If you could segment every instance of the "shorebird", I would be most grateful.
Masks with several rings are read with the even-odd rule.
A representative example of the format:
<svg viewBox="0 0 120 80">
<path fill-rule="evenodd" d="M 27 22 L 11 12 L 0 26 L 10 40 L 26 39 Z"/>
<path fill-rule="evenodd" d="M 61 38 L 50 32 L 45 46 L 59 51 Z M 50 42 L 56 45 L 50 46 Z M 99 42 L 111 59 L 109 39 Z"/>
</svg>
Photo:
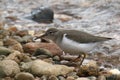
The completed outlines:
<svg viewBox="0 0 120 80">
<path fill-rule="evenodd" d="M 62 30 L 54 28 L 51 28 L 47 30 L 42 36 L 36 38 L 44 38 L 49 39 L 53 41 L 55 43 L 66 53 L 72 54 L 72 55 L 76 54 L 79 55 L 78 58 L 82 57 L 80 56 L 83 55 L 83 59 L 81 61 L 80 65 L 81 65 L 83 61 L 86 56 L 86 53 L 90 52 L 92 50 L 96 47 L 102 42 L 113 39 L 111 38 L 96 36 L 93 35 L 88 33 L 76 30 Z"/>
</svg>

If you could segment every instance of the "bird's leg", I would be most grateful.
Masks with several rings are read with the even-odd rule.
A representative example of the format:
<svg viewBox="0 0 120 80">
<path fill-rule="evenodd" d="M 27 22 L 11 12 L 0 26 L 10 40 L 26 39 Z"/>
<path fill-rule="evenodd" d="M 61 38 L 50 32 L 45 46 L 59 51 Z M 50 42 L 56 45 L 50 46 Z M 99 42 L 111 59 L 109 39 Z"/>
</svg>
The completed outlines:
<svg viewBox="0 0 120 80">
<path fill-rule="evenodd" d="M 86 57 L 86 54 L 84 53 L 82 53 L 83 57 L 80 63 L 81 66 L 83 62 Z M 81 56 L 81 55 L 80 54 L 80 56 Z M 79 57 L 79 56 L 78 55 L 78 57 Z"/>
<path fill-rule="evenodd" d="M 71 61 L 75 62 L 78 62 L 80 60 L 81 56 L 80 54 L 78 57 Z"/>
</svg>

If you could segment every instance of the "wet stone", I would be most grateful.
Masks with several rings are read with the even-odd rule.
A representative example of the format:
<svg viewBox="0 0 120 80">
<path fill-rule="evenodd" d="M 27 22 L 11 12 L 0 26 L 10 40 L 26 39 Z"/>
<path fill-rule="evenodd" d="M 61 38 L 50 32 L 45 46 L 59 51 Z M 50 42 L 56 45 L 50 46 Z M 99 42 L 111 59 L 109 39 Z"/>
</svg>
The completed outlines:
<svg viewBox="0 0 120 80">
<path fill-rule="evenodd" d="M 31 12 L 32 16 L 32 20 L 39 23 L 52 23 L 54 18 L 54 13 L 52 9 L 48 8 L 40 7 L 42 8 L 39 8 L 35 10 L 35 9 Z"/>
</svg>

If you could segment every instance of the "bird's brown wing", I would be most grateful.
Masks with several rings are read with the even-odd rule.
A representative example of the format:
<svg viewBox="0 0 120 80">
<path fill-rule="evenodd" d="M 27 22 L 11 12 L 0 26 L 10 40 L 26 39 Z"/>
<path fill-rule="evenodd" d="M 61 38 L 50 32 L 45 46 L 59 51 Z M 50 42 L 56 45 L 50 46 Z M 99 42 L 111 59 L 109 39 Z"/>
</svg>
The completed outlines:
<svg viewBox="0 0 120 80">
<path fill-rule="evenodd" d="M 80 31 L 72 30 L 65 30 L 63 34 L 66 34 L 66 37 L 69 39 L 71 39 L 77 42 L 84 43 L 89 43 L 96 42 L 100 42 L 112 39 L 113 38 L 108 38 L 104 37 L 94 36 L 88 33 Z"/>
</svg>

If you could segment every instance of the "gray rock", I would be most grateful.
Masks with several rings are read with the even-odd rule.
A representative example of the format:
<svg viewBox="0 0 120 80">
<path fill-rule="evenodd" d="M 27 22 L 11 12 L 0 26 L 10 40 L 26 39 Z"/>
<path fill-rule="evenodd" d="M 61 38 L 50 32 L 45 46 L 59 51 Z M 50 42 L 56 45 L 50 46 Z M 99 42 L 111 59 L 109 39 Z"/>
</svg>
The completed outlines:
<svg viewBox="0 0 120 80">
<path fill-rule="evenodd" d="M 4 77 L 5 77 L 6 73 L 4 71 L 2 66 L 0 66 L 0 78 Z M 2 79 L 0 79 L 0 80 L 1 80 Z"/>
<path fill-rule="evenodd" d="M 40 8 L 35 10 L 35 9 L 31 12 L 32 14 L 32 20 L 40 23 L 49 23 L 53 22 L 54 17 L 54 13 L 52 9 L 43 7 Z"/>
<path fill-rule="evenodd" d="M 0 55 L 7 55 L 11 53 L 13 51 L 5 47 L 0 46 Z"/>
</svg>

